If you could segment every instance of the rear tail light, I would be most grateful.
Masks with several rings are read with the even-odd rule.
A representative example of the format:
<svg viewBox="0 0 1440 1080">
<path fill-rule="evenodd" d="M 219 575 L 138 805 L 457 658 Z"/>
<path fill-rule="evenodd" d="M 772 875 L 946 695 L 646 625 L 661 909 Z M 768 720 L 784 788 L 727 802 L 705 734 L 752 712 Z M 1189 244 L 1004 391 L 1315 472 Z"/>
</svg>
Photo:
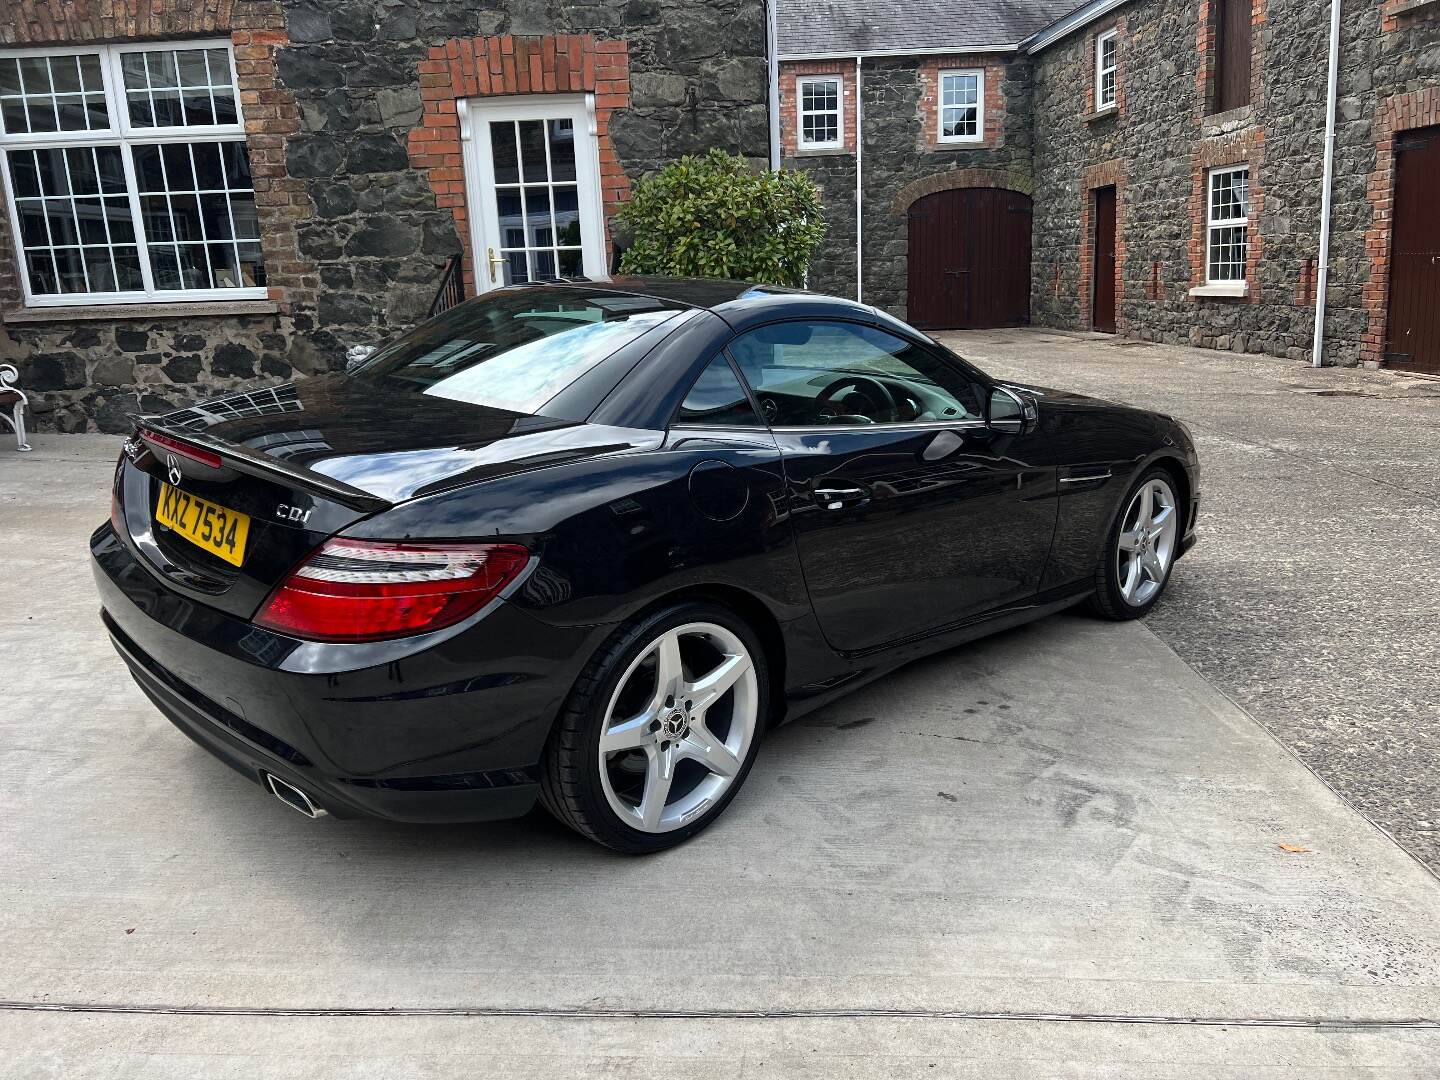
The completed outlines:
<svg viewBox="0 0 1440 1080">
<path fill-rule="evenodd" d="M 254 620 L 260 626 L 306 640 L 337 642 L 377 641 L 436 630 L 458 623 L 488 603 L 519 575 L 528 562 L 529 553 L 523 546 L 507 544 L 396 543 L 333 538 L 313 553 L 275 590 Z"/>
</svg>

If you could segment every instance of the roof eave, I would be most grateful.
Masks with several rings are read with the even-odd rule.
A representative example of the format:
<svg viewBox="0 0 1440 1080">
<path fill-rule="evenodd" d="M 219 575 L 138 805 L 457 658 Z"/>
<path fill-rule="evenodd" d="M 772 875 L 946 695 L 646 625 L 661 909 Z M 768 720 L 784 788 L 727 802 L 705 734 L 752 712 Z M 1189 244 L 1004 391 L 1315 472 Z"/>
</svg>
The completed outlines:
<svg viewBox="0 0 1440 1080">
<path fill-rule="evenodd" d="M 900 58 L 914 56 L 992 54 L 1014 53 L 1019 51 L 1023 43 L 967 45 L 927 48 L 903 48 L 879 50 L 851 50 L 792 53 L 783 52 L 776 58 L 782 62 L 864 58 Z"/>
<path fill-rule="evenodd" d="M 1017 48 L 1029 55 L 1034 55 L 1123 5 L 1130 0 L 1091 0 L 1050 25 L 1043 28 L 1018 44 Z"/>
</svg>

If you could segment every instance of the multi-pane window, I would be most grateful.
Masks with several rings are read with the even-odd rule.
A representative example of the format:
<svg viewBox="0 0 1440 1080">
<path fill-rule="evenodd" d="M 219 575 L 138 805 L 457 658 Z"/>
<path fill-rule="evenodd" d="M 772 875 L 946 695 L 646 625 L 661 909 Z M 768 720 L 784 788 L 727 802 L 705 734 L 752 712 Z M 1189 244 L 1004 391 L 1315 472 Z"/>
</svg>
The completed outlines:
<svg viewBox="0 0 1440 1080">
<path fill-rule="evenodd" d="M 946 71 L 939 74 L 939 140 L 943 142 L 980 142 L 983 138 L 984 127 L 983 108 L 983 71 Z"/>
<path fill-rule="evenodd" d="M 97 54 L 82 55 L 23 55 L 0 58 L 0 119 L 7 134 L 108 129 L 110 124 L 100 60 Z"/>
<path fill-rule="evenodd" d="M 508 283 L 581 276 L 583 260 L 581 212 L 573 120 L 555 118 L 495 121 L 489 123 L 495 196 L 502 243 L 501 251 Z"/>
<path fill-rule="evenodd" d="M 131 125 L 137 128 L 189 127 L 234 124 L 238 116 L 228 48 L 217 47 L 204 49 L 156 49 L 121 54 L 121 63 L 127 107 Z"/>
<path fill-rule="evenodd" d="M 1113 30 L 1096 37 L 1096 69 L 1095 106 L 1097 111 L 1113 108 L 1117 105 L 1118 95 L 1117 73 L 1118 69 L 1117 48 L 1117 32 Z"/>
<path fill-rule="evenodd" d="M 803 77 L 797 80 L 799 143 L 800 149 L 821 149 L 842 147 L 844 139 L 843 114 L 843 85 L 840 76 L 822 76 L 818 77 Z"/>
<path fill-rule="evenodd" d="M 255 199 L 229 45 L 223 41 L 175 44 L 0 52 L 0 173 L 17 244 L 27 303 L 43 305 L 260 297 L 266 295 Z"/>
<path fill-rule="evenodd" d="M 1245 282 L 1246 276 L 1250 206 L 1250 172 L 1247 166 L 1214 170 L 1209 175 L 1207 209 L 1207 282 L 1213 284 Z"/>
</svg>

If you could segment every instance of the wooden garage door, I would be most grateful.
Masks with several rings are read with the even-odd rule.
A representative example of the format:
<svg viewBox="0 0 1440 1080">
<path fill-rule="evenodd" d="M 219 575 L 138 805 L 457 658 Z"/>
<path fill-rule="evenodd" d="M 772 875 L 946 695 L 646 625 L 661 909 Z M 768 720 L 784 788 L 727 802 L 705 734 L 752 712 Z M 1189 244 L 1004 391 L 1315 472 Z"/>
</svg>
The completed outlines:
<svg viewBox="0 0 1440 1080">
<path fill-rule="evenodd" d="M 910 206 L 908 228 L 908 313 L 911 323 L 923 329 L 976 329 L 1025 325 L 1029 323 L 1032 213 L 1032 199 L 1016 191 L 981 188 L 945 191 L 924 197 Z"/>
<path fill-rule="evenodd" d="M 1393 220 L 1390 295 L 1386 356 L 1387 366 L 1440 375 L 1440 128 L 1429 128 L 1396 138 L 1396 185 Z"/>
</svg>

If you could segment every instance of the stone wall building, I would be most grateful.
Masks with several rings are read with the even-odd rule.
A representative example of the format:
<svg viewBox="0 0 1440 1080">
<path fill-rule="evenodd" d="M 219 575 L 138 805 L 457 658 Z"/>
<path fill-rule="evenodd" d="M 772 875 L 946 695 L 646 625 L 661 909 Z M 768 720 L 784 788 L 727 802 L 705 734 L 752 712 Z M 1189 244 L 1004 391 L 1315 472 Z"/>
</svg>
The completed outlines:
<svg viewBox="0 0 1440 1080">
<path fill-rule="evenodd" d="M 786 164 L 811 171 L 823 188 L 836 228 L 814 277 L 817 287 L 850 295 L 864 298 L 923 325 L 957 327 L 1020 324 L 1112 331 L 1148 339 L 1304 359 L 1310 358 L 1318 289 L 1330 30 L 1329 5 L 1321 0 L 1095 0 L 1076 9 L 1068 1 L 994 4 L 985 18 L 930 0 L 894 6 L 867 0 L 783 0 L 780 9 L 782 135 Z M 1368 362 L 1440 373 L 1440 279 L 1432 260 L 1440 238 L 1440 3 L 1435 0 L 1343 0 L 1325 362 Z M 1029 295 L 995 284 L 1015 277 L 1015 246 L 1027 246 Z M 841 82 L 846 104 L 839 130 L 832 129 L 831 90 Z M 1033 229 L 1017 224 L 1030 211 Z"/>
<path fill-rule="evenodd" d="M 928 328 L 1036 324 L 1307 359 L 1318 293 L 1329 33 L 1327 0 L 1038 0 L 908 1 L 734 0 L 8 0 L 0 27 L 0 360 L 18 363 L 40 428 L 122 430 L 130 412 L 164 410 L 229 388 L 337 367 L 349 346 L 376 343 L 422 319 L 452 269 L 468 291 L 555 274 L 604 276 L 614 257 L 608 221 L 636 178 L 683 154 L 715 146 L 807 171 L 824 192 L 830 232 L 811 272 L 813 288 L 865 299 Z M 1325 361 L 1440 368 L 1440 0 L 1343 0 Z"/>
<path fill-rule="evenodd" d="M 350 345 L 374 343 L 426 316 L 451 258 L 459 259 L 468 289 L 559 273 L 604 276 L 612 258 L 607 221 L 633 179 L 681 155 L 719 146 L 764 162 L 769 152 L 766 13 L 760 0 L 64 0 L 9 0 L 0 35 L 0 360 L 18 363 L 40 428 L 122 430 L 129 412 L 163 410 L 232 387 L 333 368 Z"/>
</svg>

